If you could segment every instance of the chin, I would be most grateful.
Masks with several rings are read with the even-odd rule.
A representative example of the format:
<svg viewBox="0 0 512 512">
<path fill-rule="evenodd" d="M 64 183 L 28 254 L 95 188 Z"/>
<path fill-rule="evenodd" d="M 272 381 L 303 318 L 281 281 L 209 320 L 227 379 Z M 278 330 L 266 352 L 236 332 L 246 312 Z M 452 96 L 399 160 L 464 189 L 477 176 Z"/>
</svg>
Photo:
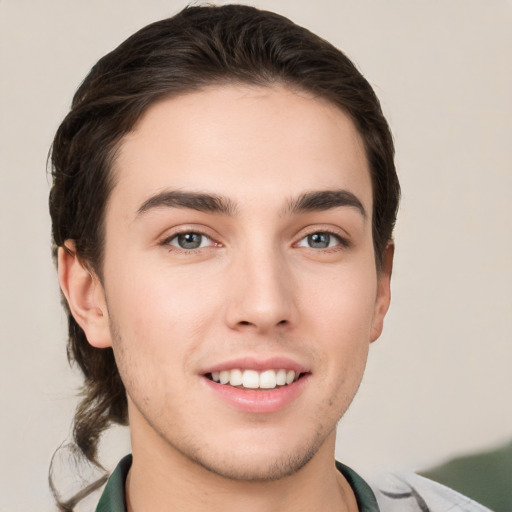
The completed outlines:
<svg viewBox="0 0 512 512">
<path fill-rule="evenodd" d="M 314 455 L 316 451 L 310 450 L 309 451 L 276 457 L 270 459 L 266 456 L 266 460 L 261 460 L 261 457 L 248 457 L 244 459 L 238 455 L 230 460 L 223 459 L 213 463 L 202 458 L 195 458 L 194 461 L 209 472 L 230 480 L 242 482 L 264 482 L 280 480 L 296 473 L 308 463 Z"/>
<path fill-rule="evenodd" d="M 202 468 L 213 474 L 235 481 L 256 482 L 265 482 L 279 480 L 297 473 L 314 457 L 323 445 L 328 437 L 317 432 L 310 440 L 303 439 L 301 443 L 297 443 L 298 435 L 292 445 L 283 446 L 283 433 L 273 442 L 267 439 L 266 443 L 258 442 L 232 442 L 219 451 L 219 445 L 216 445 L 214 452 L 207 450 L 205 446 L 193 453 L 181 453 Z"/>
</svg>

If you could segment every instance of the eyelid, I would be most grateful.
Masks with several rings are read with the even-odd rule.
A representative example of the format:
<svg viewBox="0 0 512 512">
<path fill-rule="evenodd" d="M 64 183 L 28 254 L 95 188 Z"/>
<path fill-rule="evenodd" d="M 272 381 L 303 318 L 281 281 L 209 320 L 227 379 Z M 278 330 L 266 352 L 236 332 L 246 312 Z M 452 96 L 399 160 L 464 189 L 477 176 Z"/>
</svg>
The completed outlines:
<svg viewBox="0 0 512 512">
<path fill-rule="evenodd" d="M 338 250 L 341 248 L 346 248 L 347 244 L 345 240 L 335 233 L 324 231 L 315 231 L 301 238 L 296 244 L 297 247 L 302 247 L 316 251 L 333 251 Z M 310 236 L 316 234 L 323 234 L 327 235 L 332 238 L 337 242 L 333 245 L 331 245 L 332 240 L 329 241 L 329 245 L 326 247 L 310 247 L 308 244 L 309 241 L 307 240 Z"/>
<path fill-rule="evenodd" d="M 315 225 L 313 226 L 309 226 L 301 230 L 297 236 L 297 241 L 293 244 L 296 246 L 303 240 L 309 236 L 318 233 L 324 233 L 337 238 L 339 242 L 339 246 L 346 248 L 350 247 L 352 244 L 349 236 L 345 231 L 340 228 L 335 228 L 331 226 L 319 225 Z M 335 249 L 335 247 L 332 247 L 323 249 L 324 250 Z M 319 249 L 314 249 L 315 251 L 319 251 Z"/>
<path fill-rule="evenodd" d="M 212 247 L 222 247 L 222 244 L 216 240 L 214 236 L 206 231 L 210 231 L 202 227 L 191 225 L 184 226 L 180 226 L 166 231 L 165 235 L 163 235 L 158 243 L 158 245 L 166 247 L 169 250 L 186 253 L 191 253 Z M 186 234 L 188 233 L 192 233 L 200 235 L 208 239 L 211 243 L 206 246 L 193 249 L 184 249 L 176 245 L 169 243 L 180 235 Z"/>
</svg>

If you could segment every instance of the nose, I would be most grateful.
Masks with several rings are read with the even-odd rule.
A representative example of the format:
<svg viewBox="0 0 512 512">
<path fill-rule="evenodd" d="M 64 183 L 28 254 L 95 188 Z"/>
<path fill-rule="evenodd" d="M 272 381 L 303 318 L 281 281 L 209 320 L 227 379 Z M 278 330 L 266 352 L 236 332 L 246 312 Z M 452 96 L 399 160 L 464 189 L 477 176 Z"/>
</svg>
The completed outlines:
<svg viewBox="0 0 512 512">
<path fill-rule="evenodd" d="M 229 293 L 229 301 L 226 306 L 226 322 L 231 329 L 238 330 L 250 330 L 262 334 L 289 329 L 295 325 L 298 317 L 292 273 L 283 256 L 276 251 L 259 251 L 249 255 L 245 254 L 240 257 L 238 262 L 233 262 L 230 274 Z"/>
</svg>

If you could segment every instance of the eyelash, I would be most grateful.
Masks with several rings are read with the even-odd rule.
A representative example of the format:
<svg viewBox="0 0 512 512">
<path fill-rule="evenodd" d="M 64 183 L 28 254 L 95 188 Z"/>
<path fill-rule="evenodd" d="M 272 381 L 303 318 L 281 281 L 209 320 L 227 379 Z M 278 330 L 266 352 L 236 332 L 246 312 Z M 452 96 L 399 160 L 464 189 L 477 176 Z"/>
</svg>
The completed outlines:
<svg viewBox="0 0 512 512">
<path fill-rule="evenodd" d="M 170 251 L 175 251 L 184 254 L 194 254 L 206 248 L 212 247 L 219 247 L 222 245 L 219 243 L 214 241 L 212 237 L 199 230 L 186 229 L 176 232 L 171 235 L 160 242 L 160 246 L 165 246 Z M 210 244 L 205 247 L 201 247 L 186 249 L 170 243 L 182 235 L 199 235 L 203 239 L 205 238 L 209 240 Z M 202 244 L 203 240 L 202 239 L 201 244 Z"/>
<path fill-rule="evenodd" d="M 318 229 L 310 232 L 301 237 L 299 241 L 294 245 L 300 247 L 305 247 L 314 251 L 331 252 L 336 252 L 340 250 L 346 249 L 350 247 L 350 242 L 346 238 L 342 237 L 339 233 L 332 230 L 326 229 Z M 336 239 L 338 243 L 332 247 L 320 248 L 316 248 L 305 246 L 300 246 L 299 243 L 314 235 L 327 235 Z"/>
<path fill-rule="evenodd" d="M 218 243 L 210 236 L 198 230 L 184 230 L 177 232 L 166 238 L 160 243 L 161 246 L 165 246 L 170 251 L 175 251 L 184 254 L 194 254 L 206 248 L 213 247 L 222 247 L 222 244 Z M 327 229 L 317 230 L 305 234 L 293 245 L 296 247 L 304 247 L 311 250 L 321 252 L 335 252 L 350 247 L 349 241 L 338 233 Z M 333 247 L 315 248 L 304 245 L 300 245 L 302 241 L 306 240 L 315 235 L 328 235 L 329 237 L 333 237 L 337 240 L 337 244 Z M 183 248 L 170 243 L 182 235 L 197 235 L 202 237 L 200 246 L 196 248 Z M 207 246 L 201 247 L 202 243 L 206 237 L 210 242 Z M 332 240 L 329 240 L 329 245 Z"/>
</svg>

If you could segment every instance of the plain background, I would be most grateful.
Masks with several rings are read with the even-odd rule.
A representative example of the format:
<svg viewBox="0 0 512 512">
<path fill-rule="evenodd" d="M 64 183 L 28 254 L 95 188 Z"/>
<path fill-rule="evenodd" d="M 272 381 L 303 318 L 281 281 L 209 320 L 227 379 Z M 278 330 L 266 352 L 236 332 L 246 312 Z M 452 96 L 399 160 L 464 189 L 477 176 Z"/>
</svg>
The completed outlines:
<svg viewBox="0 0 512 512">
<path fill-rule="evenodd" d="M 512 262 L 512 101 L 512 2 L 508 0 L 432 0 L 428 2 L 403 0 L 256 0 L 253 4 L 285 14 L 345 50 L 376 89 L 394 133 L 403 198 L 396 234 L 397 246 L 392 305 L 382 338 L 372 346 L 367 372 L 358 396 L 340 425 L 337 457 L 365 474 L 385 468 L 423 468 L 457 454 L 494 446 L 512 437 Z M 68 435 L 80 378 L 68 368 L 64 347 L 66 326 L 50 255 L 50 224 L 47 209 L 48 179 L 45 173 L 46 156 L 55 130 L 68 109 L 74 90 L 96 60 L 141 26 L 177 12 L 186 3 L 175 0 L 45 0 L 0 0 L 0 273 L 0 359 L 1 391 L 0 511 L 54 510 L 46 479 L 50 455 Z M 126 434 L 118 428 L 109 435 L 104 455 L 111 465 L 129 449 Z"/>
</svg>

